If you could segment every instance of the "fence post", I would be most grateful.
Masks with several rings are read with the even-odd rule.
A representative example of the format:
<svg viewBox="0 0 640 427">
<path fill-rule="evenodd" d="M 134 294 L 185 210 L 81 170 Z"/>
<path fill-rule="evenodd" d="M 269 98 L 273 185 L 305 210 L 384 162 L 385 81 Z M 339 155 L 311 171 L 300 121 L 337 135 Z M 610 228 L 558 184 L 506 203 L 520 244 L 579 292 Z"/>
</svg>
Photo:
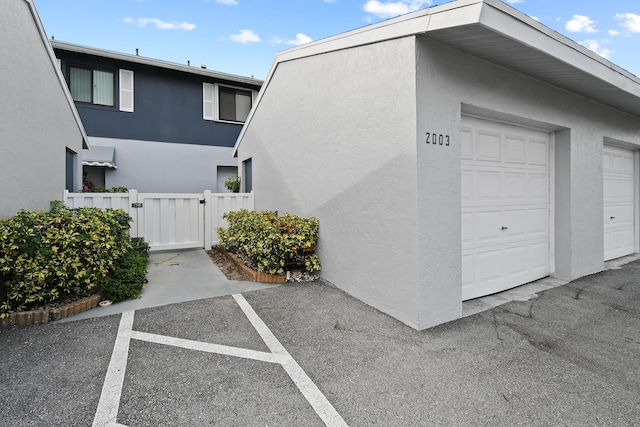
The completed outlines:
<svg viewBox="0 0 640 427">
<path fill-rule="evenodd" d="M 138 217 L 138 213 L 142 211 L 142 209 L 136 209 L 132 207 L 132 204 L 138 202 L 138 194 L 137 190 L 129 190 L 128 195 L 128 200 L 129 204 L 127 210 L 130 214 L 132 220 L 130 224 L 130 237 L 140 237 L 138 233 L 138 225 L 139 221 Z"/>
<path fill-rule="evenodd" d="M 256 210 L 255 209 L 254 193 L 253 190 L 252 190 L 248 199 L 248 206 L 247 210 L 252 211 Z"/>
<path fill-rule="evenodd" d="M 212 217 L 213 211 L 211 203 L 212 197 L 210 189 L 204 192 L 204 246 L 205 250 L 210 250 L 212 247 Z"/>
</svg>

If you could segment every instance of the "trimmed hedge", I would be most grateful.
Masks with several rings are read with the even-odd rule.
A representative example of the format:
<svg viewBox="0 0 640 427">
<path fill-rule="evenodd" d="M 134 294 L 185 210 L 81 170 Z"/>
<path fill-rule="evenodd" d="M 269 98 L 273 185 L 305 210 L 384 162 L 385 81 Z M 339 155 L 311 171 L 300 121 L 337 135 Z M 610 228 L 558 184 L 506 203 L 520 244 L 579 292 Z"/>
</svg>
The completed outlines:
<svg viewBox="0 0 640 427">
<path fill-rule="evenodd" d="M 302 218 L 295 215 L 286 214 L 280 218 L 275 211 L 253 211 L 241 210 L 225 213 L 222 217 L 228 221 L 229 225 L 228 229 L 220 228 L 216 230 L 220 239 L 220 245 L 227 250 L 236 254 L 245 259 L 249 259 L 256 266 L 258 271 L 262 271 L 272 274 L 282 274 L 286 271 L 299 269 L 312 272 L 321 270 L 320 260 L 314 252 L 319 235 L 319 221 L 314 217 Z"/>
<path fill-rule="evenodd" d="M 71 210 L 65 208 L 61 202 L 54 202 L 50 212 L 37 212 L 22 210 L 14 217 L 0 222 L 0 318 L 5 317 L 11 312 L 26 310 L 36 306 L 66 299 L 71 296 L 82 296 L 98 292 L 118 266 L 121 259 L 132 247 L 128 235 L 130 216 L 122 210 L 102 210 L 95 208 L 82 208 Z"/>
</svg>

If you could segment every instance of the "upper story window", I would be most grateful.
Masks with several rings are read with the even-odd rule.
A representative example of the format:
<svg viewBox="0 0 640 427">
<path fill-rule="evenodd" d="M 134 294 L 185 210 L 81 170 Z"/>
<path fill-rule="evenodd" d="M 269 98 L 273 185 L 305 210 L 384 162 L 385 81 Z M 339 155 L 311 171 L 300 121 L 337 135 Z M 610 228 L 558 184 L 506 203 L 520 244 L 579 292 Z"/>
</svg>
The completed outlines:
<svg viewBox="0 0 640 427">
<path fill-rule="evenodd" d="M 112 71 L 94 69 L 76 66 L 69 66 L 69 84 L 72 97 L 75 101 L 108 106 L 114 106 L 115 79 Z"/>
<path fill-rule="evenodd" d="M 255 91 L 247 89 L 217 84 L 203 83 L 203 119 L 210 120 L 245 123 L 253 103 Z"/>
</svg>

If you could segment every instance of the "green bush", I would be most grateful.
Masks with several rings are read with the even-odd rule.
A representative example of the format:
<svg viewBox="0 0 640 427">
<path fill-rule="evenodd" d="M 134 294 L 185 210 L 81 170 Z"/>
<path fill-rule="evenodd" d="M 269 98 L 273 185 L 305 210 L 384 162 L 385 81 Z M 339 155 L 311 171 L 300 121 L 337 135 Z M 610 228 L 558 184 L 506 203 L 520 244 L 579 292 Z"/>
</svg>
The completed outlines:
<svg viewBox="0 0 640 427">
<path fill-rule="evenodd" d="M 237 193 L 240 191 L 241 180 L 238 175 L 237 172 L 234 177 L 229 177 L 224 183 L 224 185 L 230 192 Z"/>
<path fill-rule="evenodd" d="M 319 234 L 319 221 L 314 217 L 302 218 L 298 216 L 286 214 L 279 218 L 277 212 L 267 211 L 260 212 L 242 210 L 225 213 L 222 217 L 230 223 L 228 229 L 218 228 L 217 232 L 220 238 L 220 245 L 227 250 L 249 259 L 256 265 L 258 271 L 262 271 L 273 274 L 281 274 L 288 270 L 300 269 L 310 272 L 321 270 L 320 260 L 314 251 L 316 246 Z"/>
<path fill-rule="evenodd" d="M 131 247 L 123 257 L 119 261 L 113 273 L 107 277 L 100 289 L 100 294 L 102 298 L 114 302 L 119 302 L 131 298 L 136 298 L 146 283 L 146 268 L 148 259 L 149 245 L 142 238 L 131 239 Z"/>
<path fill-rule="evenodd" d="M 65 299 L 70 296 L 83 296 L 96 292 L 114 270 L 118 261 L 131 247 L 128 235 L 130 216 L 122 210 L 110 210 L 102 211 L 96 208 L 66 209 L 61 202 L 54 202 L 50 212 L 37 212 L 22 210 L 14 217 L 0 221 L 0 282 L 3 289 L 0 295 L 0 317 L 6 317 L 10 312 L 28 309 L 38 305 Z"/>
</svg>

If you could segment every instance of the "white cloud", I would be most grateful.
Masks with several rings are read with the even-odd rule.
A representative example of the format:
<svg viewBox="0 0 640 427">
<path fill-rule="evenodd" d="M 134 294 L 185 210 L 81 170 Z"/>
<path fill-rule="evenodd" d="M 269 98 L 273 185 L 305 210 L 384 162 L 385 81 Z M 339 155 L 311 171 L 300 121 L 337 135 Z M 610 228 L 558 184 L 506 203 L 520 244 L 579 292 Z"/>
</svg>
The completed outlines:
<svg viewBox="0 0 640 427">
<path fill-rule="evenodd" d="M 524 1 L 522 0 L 505 0 L 508 2 L 506 3 L 515 4 L 521 3 Z"/>
<path fill-rule="evenodd" d="M 570 32 L 578 32 L 593 33 L 598 31 L 595 26 L 595 22 L 586 16 L 580 15 L 573 15 L 573 19 L 569 20 L 565 25 L 566 30 Z"/>
<path fill-rule="evenodd" d="M 286 44 L 297 46 L 308 43 L 312 41 L 312 39 L 306 35 L 301 33 L 297 33 L 295 39 L 286 41 Z"/>
<path fill-rule="evenodd" d="M 133 24 L 140 27 L 144 27 L 148 25 L 148 24 L 153 25 L 158 29 L 163 30 L 177 30 L 190 31 L 196 28 L 195 24 L 186 22 L 186 21 L 181 22 L 175 21 L 163 21 L 157 18 L 140 18 L 134 19 L 130 17 L 126 17 L 123 19 L 124 23 Z"/>
<path fill-rule="evenodd" d="M 270 39 L 270 43 L 274 45 L 284 44 L 297 46 L 314 41 L 309 37 L 302 33 L 297 33 L 295 39 L 286 40 L 277 36 L 272 36 Z"/>
<path fill-rule="evenodd" d="M 606 59 L 610 59 L 610 58 L 614 51 L 602 47 L 598 41 L 594 40 L 586 40 L 580 44 Z"/>
<path fill-rule="evenodd" d="M 383 2 L 376 0 L 368 0 L 363 6 L 364 11 L 379 18 L 389 18 L 415 11 L 427 5 L 431 5 L 433 0 L 419 1 L 415 0 L 387 1 Z"/>
<path fill-rule="evenodd" d="M 640 33 L 640 15 L 632 13 L 626 13 L 622 14 L 616 14 L 616 19 L 622 21 L 620 25 L 630 31 L 636 33 Z"/>
<path fill-rule="evenodd" d="M 230 38 L 233 41 L 239 43 L 244 44 L 252 42 L 260 42 L 261 40 L 258 34 L 255 33 L 251 30 L 243 29 L 237 34 L 231 35 Z"/>
<path fill-rule="evenodd" d="M 617 36 L 621 34 L 620 33 L 618 30 L 615 30 L 611 29 L 613 30 L 608 30 L 609 35 L 613 36 Z"/>
<path fill-rule="evenodd" d="M 237 0 L 215 0 L 219 3 L 225 5 L 237 5 L 239 4 Z"/>
<path fill-rule="evenodd" d="M 336 0 L 324 0 L 325 3 L 335 3 L 338 1 Z"/>
</svg>

